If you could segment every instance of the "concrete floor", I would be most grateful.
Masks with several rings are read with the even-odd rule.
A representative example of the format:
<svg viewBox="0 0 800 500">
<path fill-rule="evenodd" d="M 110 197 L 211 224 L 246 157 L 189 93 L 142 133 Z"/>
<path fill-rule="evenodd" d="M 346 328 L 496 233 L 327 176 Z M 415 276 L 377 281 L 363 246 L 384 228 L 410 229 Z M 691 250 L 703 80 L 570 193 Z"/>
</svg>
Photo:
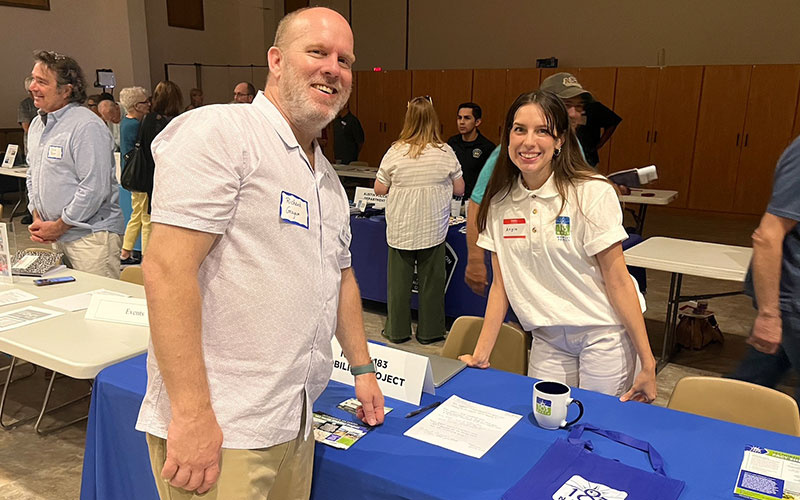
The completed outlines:
<svg viewBox="0 0 800 500">
<path fill-rule="evenodd" d="M 0 431 L 0 500 L 23 499 L 47 499 L 58 500 L 78 498 L 86 424 L 74 425 L 47 437 L 38 437 L 29 424 L 9 431 Z M 665 405 L 677 379 L 690 374 L 722 374 L 734 368 L 744 349 L 744 340 L 755 316 L 748 298 L 741 296 L 712 300 L 710 307 L 714 311 L 727 340 L 724 345 L 713 345 L 699 352 L 680 352 L 658 376 L 659 397 L 655 404 Z M 750 234 L 757 224 L 758 218 L 734 218 L 714 216 L 699 218 L 651 209 L 645 226 L 645 237 L 658 235 L 750 246 Z M 646 320 L 652 343 L 658 346 L 665 314 L 669 274 L 649 271 Z M 27 415 L 34 410 L 35 400 L 41 397 L 46 387 L 41 369 L 35 375 L 14 385 L 9 398 L 9 411 Z M 687 277 L 684 281 L 684 293 L 709 293 L 739 289 L 741 284 L 713 280 Z M 385 310 L 379 305 L 369 303 L 365 315 L 365 327 L 370 339 L 381 341 L 380 332 L 385 322 Z M 66 398 L 86 390 L 85 383 L 64 378 L 57 381 L 57 391 L 53 398 Z M 417 352 L 438 353 L 443 343 L 422 346 L 413 340 L 397 347 Z M 27 239 L 26 227 L 16 224 L 16 243 L 19 249 L 35 245 Z M 70 410 L 70 416 L 87 410 L 87 404 L 83 403 Z M 653 347 L 657 356 L 661 347 Z M 55 419 L 46 419 L 45 423 L 54 423 Z M 0 359 L 0 367 L 7 362 Z"/>
</svg>

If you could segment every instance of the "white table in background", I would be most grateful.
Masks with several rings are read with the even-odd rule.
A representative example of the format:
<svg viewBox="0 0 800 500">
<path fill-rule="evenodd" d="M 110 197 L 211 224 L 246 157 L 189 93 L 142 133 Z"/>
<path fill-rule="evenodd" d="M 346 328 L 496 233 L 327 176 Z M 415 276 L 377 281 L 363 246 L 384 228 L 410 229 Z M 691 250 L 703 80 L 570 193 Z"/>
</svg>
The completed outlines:
<svg viewBox="0 0 800 500">
<path fill-rule="evenodd" d="M 667 205 L 676 199 L 678 195 L 678 191 L 635 188 L 630 188 L 631 193 L 628 195 L 619 195 L 620 202 L 638 204 L 639 208 L 638 213 L 632 209 L 628 209 L 633 216 L 636 225 L 636 233 L 642 235 L 648 205 L 658 205 L 663 206 Z"/>
<path fill-rule="evenodd" d="M 62 312 L 60 316 L 28 325 L 0 332 L 0 351 L 12 356 L 0 402 L 0 425 L 6 428 L 37 418 L 35 428 L 38 433 L 45 433 L 39 428 L 48 403 L 56 372 L 77 379 L 93 379 L 103 368 L 146 352 L 149 339 L 149 328 L 138 326 L 83 319 L 86 311 L 67 312 L 42 302 L 102 288 L 127 294 L 133 297 L 145 298 L 143 286 L 68 269 L 53 276 L 72 276 L 76 278 L 75 282 L 38 287 L 33 284 L 33 278 L 16 277 L 13 284 L 0 285 L 0 291 L 15 288 L 37 295 L 38 299 L 0 307 L 0 313 L 31 306 Z M 2 422 L 4 405 L 17 359 L 26 361 L 53 371 L 39 415 L 8 424 Z M 48 410 L 52 411 L 82 399 L 82 397 Z"/>
<path fill-rule="evenodd" d="M 20 205 L 27 199 L 26 183 L 26 179 L 28 167 L 26 166 L 17 166 L 19 167 L 5 168 L 0 167 L 0 175 L 14 177 L 18 179 L 19 193 L 19 198 L 17 202 L 14 206 L 9 216 L 9 223 L 13 231 L 13 217 L 16 215 Z"/>
<path fill-rule="evenodd" d="M 349 177 L 369 179 L 375 179 L 378 168 L 360 165 L 354 165 L 334 164 L 333 166 L 338 176 L 343 177 Z"/>
<path fill-rule="evenodd" d="M 670 272 L 671 277 L 665 322 L 664 338 L 661 356 L 658 362 L 658 371 L 668 362 L 674 349 L 679 303 L 690 300 L 701 300 L 718 297 L 736 295 L 743 292 L 739 291 L 722 293 L 687 296 L 681 296 L 682 275 L 688 275 L 736 282 L 740 283 L 744 281 L 752 254 L 752 248 L 662 237 L 647 238 L 641 243 L 630 248 L 624 252 L 626 264 L 651 269 Z"/>
</svg>

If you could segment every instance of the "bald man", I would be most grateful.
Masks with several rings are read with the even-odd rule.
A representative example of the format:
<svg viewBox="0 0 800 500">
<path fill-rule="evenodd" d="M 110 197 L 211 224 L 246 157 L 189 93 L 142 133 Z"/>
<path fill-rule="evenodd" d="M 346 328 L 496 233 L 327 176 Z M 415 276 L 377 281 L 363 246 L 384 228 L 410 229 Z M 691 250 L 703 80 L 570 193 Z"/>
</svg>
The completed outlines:
<svg viewBox="0 0 800 500">
<path fill-rule="evenodd" d="M 240 82 L 235 86 L 233 96 L 233 102 L 235 103 L 248 104 L 252 102 L 256 94 L 256 90 L 253 84 L 249 82 Z"/>
<path fill-rule="evenodd" d="M 97 107 L 99 115 L 106 123 L 114 138 L 115 146 L 115 150 L 119 151 L 120 143 L 120 132 L 121 112 L 119 104 L 114 101 L 109 99 L 106 99 L 99 102 Z"/>
<path fill-rule="evenodd" d="M 153 227 L 144 268 L 152 342 L 148 355 L 148 385 L 136 428 L 147 433 L 154 475 L 161 498 L 194 498 L 194 493 L 212 499 L 307 499 L 310 493 L 313 459 L 312 404 L 326 387 L 332 370 L 331 338 L 336 336 L 352 368 L 360 418 L 371 426 L 384 422 L 383 399 L 365 341 L 360 296 L 350 260 L 349 205 L 343 188 L 314 138 L 348 101 L 352 85 L 353 35 L 345 18 L 326 8 L 306 8 L 291 13 L 281 21 L 268 54 L 269 74 L 264 92 L 259 92 L 250 106 L 208 105 L 175 118 L 152 143 L 156 168 L 151 218 Z"/>
</svg>

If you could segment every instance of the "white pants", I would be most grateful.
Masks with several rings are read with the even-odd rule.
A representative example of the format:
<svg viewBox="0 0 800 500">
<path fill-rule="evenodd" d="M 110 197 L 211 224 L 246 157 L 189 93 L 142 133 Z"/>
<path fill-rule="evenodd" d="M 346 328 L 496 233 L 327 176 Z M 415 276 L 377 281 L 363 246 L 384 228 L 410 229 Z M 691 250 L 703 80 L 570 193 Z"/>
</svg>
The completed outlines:
<svg viewBox="0 0 800 500">
<path fill-rule="evenodd" d="M 68 266 L 73 269 L 111 278 L 119 279 L 120 271 L 121 236 L 107 231 L 100 231 L 71 242 L 56 242 L 52 244 L 54 251 L 63 252 L 68 261 Z"/>
<path fill-rule="evenodd" d="M 623 326 L 614 326 L 593 327 L 545 327 L 534 330 L 528 369 L 528 376 L 540 379 L 558 381 L 573 387 L 577 387 L 619 397 L 632 387 L 637 365 L 637 356 L 630 339 Z"/>
</svg>

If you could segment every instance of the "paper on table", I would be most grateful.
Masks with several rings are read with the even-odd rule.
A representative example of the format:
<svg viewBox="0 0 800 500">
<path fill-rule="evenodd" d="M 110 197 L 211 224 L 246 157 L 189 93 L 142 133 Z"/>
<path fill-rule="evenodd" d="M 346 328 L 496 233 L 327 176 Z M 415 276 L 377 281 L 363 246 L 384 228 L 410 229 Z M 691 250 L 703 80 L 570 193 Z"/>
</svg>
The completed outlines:
<svg viewBox="0 0 800 500">
<path fill-rule="evenodd" d="M 97 294 L 124 297 L 128 297 L 130 295 L 105 289 L 98 289 L 91 291 L 72 295 L 44 302 L 44 304 L 71 312 L 87 309 L 91 301 L 91 296 Z"/>
<path fill-rule="evenodd" d="M 460 453 L 480 459 L 492 446 L 516 424 L 522 416 L 465 400 L 456 396 L 452 396 L 425 418 L 405 432 L 404 435 Z"/>
<path fill-rule="evenodd" d="M 23 290 L 17 289 L 13 289 L 1 292 L 0 293 L 0 306 L 12 304 L 25 301 L 37 299 L 38 297 L 30 293 Z"/>
<path fill-rule="evenodd" d="M 0 314 L 0 331 L 3 331 L 23 326 L 55 317 L 64 314 L 60 312 L 30 306 L 28 307 L 19 309 Z"/>
</svg>

